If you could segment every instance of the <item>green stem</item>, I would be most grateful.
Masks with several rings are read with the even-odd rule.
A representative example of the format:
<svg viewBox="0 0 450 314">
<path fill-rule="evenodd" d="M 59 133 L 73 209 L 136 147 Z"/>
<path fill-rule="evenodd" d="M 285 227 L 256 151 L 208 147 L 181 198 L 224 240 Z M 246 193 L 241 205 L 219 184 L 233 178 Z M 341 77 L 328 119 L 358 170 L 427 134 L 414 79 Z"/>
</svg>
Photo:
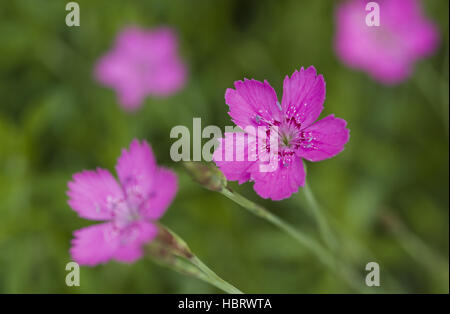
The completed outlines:
<svg viewBox="0 0 450 314">
<path fill-rule="evenodd" d="M 169 268 L 181 274 L 196 278 L 200 280 L 210 284 L 223 291 L 230 294 L 242 294 L 242 292 L 221 278 L 213 272 L 202 262 L 196 257 L 194 256 L 195 262 L 191 259 L 188 260 L 182 257 L 177 257 L 169 263 L 166 263 L 154 258 L 151 258 L 153 261 L 161 266 Z M 209 269 L 208 274 L 203 270 Z M 201 263 L 202 268 L 198 267 Z"/>
<path fill-rule="evenodd" d="M 332 256 L 315 240 L 309 236 L 297 230 L 293 227 L 268 211 L 264 208 L 247 199 L 239 194 L 230 190 L 229 188 L 225 188 L 220 192 L 224 195 L 252 213 L 270 222 L 278 227 L 283 230 L 299 242 L 306 247 L 312 250 L 323 263 L 333 268 L 334 268 L 334 264 Z"/>
<path fill-rule="evenodd" d="M 158 234 L 156 238 L 145 246 L 145 252 L 147 257 L 152 259 L 155 263 L 169 268 L 179 273 L 199 279 L 208 283 L 230 294 L 242 294 L 242 292 L 221 278 L 202 262 L 191 250 L 185 241 L 173 231 L 160 223 L 155 223 L 158 227 Z"/>
<path fill-rule="evenodd" d="M 360 237 L 356 237 L 349 232 L 349 230 L 341 223 L 333 217 L 329 217 L 330 224 L 334 226 L 333 230 L 337 230 L 339 239 L 342 239 L 343 244 L 340 250 L 348 253 L 348 249 L 352 250 L 351 256 L 347 256 L 346 263 L 354 265 L 356 262 L 359 266 L 368 261 L 372 261 L 379 260 L 374 252 L 362 242 Z M 387 282 L 389 288 L 384 290 L 388 293 L 392 292 L 397 293 L 408 293 L 408 290 L 405 289 L 392 274 L 388 268 L 383 271 L 384 285 L 385 287 Z"/>
<path fill-rule="evenodd" d="M 325 266 L 329 267 L 333 272 L 341 276 L 352 287 L 359 290 L 364 290 L 364 287 L 357 282 L 363 282 L 347 266 L 337 261 L 334 256 L 317 241 L 311 237 L 296 229 L 286 222 L 271 213 L 264 208 L 249 200 L 228 188 L 224 188 L 219 192 L 257 216 L 266 220 L 275 225 L 295 239 L 302 245 L 311 250 Z"/>
<path fill-rule="evenodd" d="M 310 188 L 308 184 L 306 184 L 302 190 L 305 195 L 305 199 L 309 206 L 308 207 L 312 213 L 316 221 L 319 228 L 319 231 L 324 241 L 329 248 L 334 252 L 337 248 L 337 243 L 329 225 L 324 215 L 322 210 Z"/>
<path fill-rule="evenodd" d="M 231 294 L 243 294 L 243 292 L 238 289 L 221 278 L 201 261 L 198 257 L 194 255 L 190 260 L 193 264 L 199 268 L 209 279 L 211 284 L 215 285 L 215 286 L 224 291 Z"/>
<path fill-rule="evenodd" d="M 430 63 L 424 62 L 420 68 L 421 72 L 413 76 L 413 82 L 424 97 L 428 102 L 431 107 L 435 109 L 437 115 L 442 119 L 443 125 L 445 127 L 446 135 L 448 136 L 449 129 L 448 110 L 448 81 L 440 77 L 439 73 L 436 71 Z M 445 91 L 444 96 L 440 97 L 439 93 L 441 90 Z M 448 62 L 448 59 L 445 61 Z M 442 104 L 441 106 L 440 101 Z"/>
<path fill-rule="evenodd" d="M 437 281 L 441 283 L 443 287 L 448 287 L 449 277 L 448 260 L 441 256 L 431 248 L 418 236 L 406 227 L 407 226 L 395 215 L 386 211 L 381 217 L 384 223 L 393 234 L 400 245 L 412 258 L 422 265 L 435 277 Z"/>
</svg>

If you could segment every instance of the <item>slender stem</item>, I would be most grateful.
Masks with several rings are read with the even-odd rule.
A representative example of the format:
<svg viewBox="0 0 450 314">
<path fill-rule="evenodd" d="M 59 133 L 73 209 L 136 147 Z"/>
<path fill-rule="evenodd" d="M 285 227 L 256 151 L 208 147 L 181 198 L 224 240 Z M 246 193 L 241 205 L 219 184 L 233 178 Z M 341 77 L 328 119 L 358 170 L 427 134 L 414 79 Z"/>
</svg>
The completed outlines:
<svg viewBox="0 0 450 314">
<path fill-rule="evenodd" d="M 201 261 L 198 257 L 194 255 L 190 260 L 197 267 L 209 278 L 210 282 L 220 289 L 228 293 L 233 294 L 243 294 L 243 292 L 238 289 L 221 278 Z"/>
<path fill-rule="evenodd" d="M 264 208 L 249 200 L 228 188 L 224 188 L 219 192 L 257 216 L 266 220 L 280 228 L 304 246 L 311 250 L 325 266 L 329 267 L 333 272 L 338 274 L 347 281 L 348 284 L 354 288 L 360 290 L 364 290 L 364 287 L 357 283 L 361 281 L 356 274 L 345 265 L 337 261 L 334 256 L 317 241 L 306 234 L 296 229 L 286 222 L 271 213 Z"/>
<path fill-rule="evenodd" d="M 413 76 L 413 81 L 418 89 L 429 103 L 430 106 L 435 109 L 437 115 L 442 119 L 443 125 L 445 127 L 446 135 L 448 136 L 449 127 L 448 112 L 448 81 L 440 77 L 438 72 L 434 69 L 432 65 L 429 63 L 424 62 L 421 66 L 421 75 L 417 74 Z M 439 92 L 441 87 L 445 91 L 447 91 L 443 98 L 442 105 L 439 104 L 440 100 L 436 91 L 437 88 Z"/>
<path fill-rule="evenodd" d="M 306 183 L 302 190 L 305 196 L 305 199 L 309 206 L 308 207 L 309 210 L 313 215 L 317 223 L 322 237 L 325 242 L 330 249 L 335 253 L 338 248 L 338 243 L 336 240 L 335 233 L 331 230 L 337 230 L 330 227 L 333 222 L 332 217 L 326 218 L 322 209 L 314 195 L 310 186 Z M 398 292 L 404 290 L 391 275 L 385 270 L 385 277 L 388 277 L 390 282 L 392 282 Z M 361 246 L 357 243 L 355 243 L 353 238 L 347 236 L 347 245 L 349 241 L 352 243 L 351 247 L 361 250 Z M 368 256 L 374 256 L 373 252 L 367 252 L 368 251 L 367 247 L 363 246 L 362 250 L 366 250 L 365 255 Z M 337 228 L 341 231 L 346 230 L 342 228 Z M 345 263 L 349 264 L 350 262 L 346 260 Z M 334 222 L 335 226 L 337 223 L 335 220 Z"/>
<path fill-rule="evenodd" d="M 334 268 L 334 264 L 332 256 L 315 240 L 309 236 L 296 229 L 290 225 L 268 211 L 264 208 L 247 199 L 239 194 L 234 192 L 227 188 L 225 188 L 220 192 L 224 195 L 252 213 L 274 224 L 294 238 L 303 245 L 307 247 L 313 251 L 319 258 L 323 263 L 333 268 Z"/>
<path fill-rule="evenodd" d="M 232 294 L 242 294 L 242 292 L 218 276 L 214 273 L 196 257 L 195 256 L 196 261 L 186 259 L 181 257 L 176 257 L 171 263 L 167 263 L 157 260 L 159 259 L 151 258 L 154 262 L 162 266 L 167 267 L 181 274 L 196 278 L 210 284 L 227 293 Z M 207 268 L 210 271 L 207 273 L 203 270 Z M 198 267 L 201 263 L 202 268 Z M 214 274 L 214 276 L 210 275 Z"/>
<path fill-rule="evenodd" d="M 324 215 L 322 210 L 310 188 L 308 184 L 305 184 L 304 188 L 302 189 L 305 196 L 306 201 L 309 209 L 312 213 L 318 225 L 320 233 L 324 241 L 331 250 L 334 251 L 337 249 L 337 243 L 329 225 Z"/>
<path fill-rule="evenodd" d="M 360 265 L 370 260 L 379 260 L 376 255 L 371 249 L 361 242 L 361 238 L 353 236 L 345 226 L 333 217 L 329 217 L 329 219 L 331 226 L 334 226 L 333 230 L 337 230 L 339 237 L 344 245 L 339 250 L 346 250 L 346 248 L 344 247 L 351 248 L 353 252 L 353 257 L 347 256 L 346 263 L 350 264 L 354 264 L 356 259 L 356 263 Z M 385 286 L 387 282 L 389 286 L 388 293 L 391 291 L 395 293 L 408 293 L 408 290 L 403 287 L 393 275 L 389 269 L 385 269 L 383 272 L 384 283 L 383 286 Z"/>
<path fill-rule="evenodd" d="M 447 260 L 436 252 L 418 236 L 409 229 L 397 216 L 392 213 L 386 212 L 380 217 L 386 226 L 391 231 L 402 248 L 415 260 L 422 265 L 441 283 L 443 287 L 448 286 L 449 277 L 448 260 Z"/>
<path fill-rule="evenodd" d="M 160 223 L 157 223 L 158 229 L 158 234 L 156 238 L 145 246 L 145 252 L 147 257 L 153 260 L 157 264 L 170 268 L 175 271 L 204 281 L 230 294 L 242 294 L 242 292 L 221 278 L 202 262 L 191 250 L 187 244 L 179 235 Z"/>
</svg>

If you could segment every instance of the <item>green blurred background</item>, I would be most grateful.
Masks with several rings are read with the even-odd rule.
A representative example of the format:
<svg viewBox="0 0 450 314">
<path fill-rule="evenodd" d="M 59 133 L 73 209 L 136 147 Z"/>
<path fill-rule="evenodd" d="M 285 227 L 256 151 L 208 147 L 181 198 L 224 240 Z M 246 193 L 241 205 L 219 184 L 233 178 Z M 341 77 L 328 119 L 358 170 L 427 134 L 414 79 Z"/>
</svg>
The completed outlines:
<svg viewBox="0 0 450 314">
<path fill-rule="evenodd" d="M 81 27 L 65 26 L 66 1 L 14 0 L 0 3 L 0 293 L 214 293 L 220 291 L 202 282 L 180 275 L 144 259 L 132 265 L 113 262 L 92 268 L 81 267 L 81 287 L 67 287 L 65 265 L 71 260 L 68 252 L 73 231 L 92 223 L 79 217 L 67 206 L 66 185 L 73 173 L 99 166 L 112 170 L 121 150 L 135 137 L 151 142 L 159 163 L 175 169 L 179 176 L 179 193 L 162 221 L 186 240 L 201 259 L 225 279 L 248 293 L 286 293 L 355 292 L 348 285 L 318 262 L 313 255 L 273 226 L 251 215 L 224 197 L 192 183 L 181 164 L 172 162 L 169 155 L 171 127 L 184 124 L 192 130 L 192 117 L 202 117 L 202 125 L 231 125 L 223 93 L 236 80 L 244 78 L 268 79 L 281 98 L 282 78 L 302 66 L 314 65 L 327 81 L 327 96 L 323 116 L 333 113 L 348 121 L 352 136 L 343 153 L 335 158 L 315 164 L 308 163 L 308 181 L 341 243 L 340 253 L 363 276 L 366 263 L 373 261 L 380 263 L 382 288 L 387 292 L 448 293 L 449 209 L 448 65 L 449 49 L 449 1 L 431 0 L 424 3 L 425 13 L 439 25 L 442 43 L 434 56 L 417 64 L 413 77 L 396 87 L 383 87 L 362 73 L 347 68 L 338 61 L 332 49 L 334 1 L 122 1 L 116 0 L 78 1 L 81 9 Z M 181 54 L 189 65 L 190 77 L 187 86 L 175 96 L 164 100 L 148 99 L 138 114 L 127 114 L 119 108 L 113 91 L 94 82 L 92 71 L 96 59 L 112 46 L 116 33 L 131 23 L 150 28 L 162 24 L 174 26 L 179 33 Z M 307 208 L 303 191 L 282 202 L 264 201 L 257 196 L 249 183 L 239 186 L 233 182 L 231 186 L 247 197 L 258 202 L 304 231 L 318 236 L 317 227 Z"/>
</svg>

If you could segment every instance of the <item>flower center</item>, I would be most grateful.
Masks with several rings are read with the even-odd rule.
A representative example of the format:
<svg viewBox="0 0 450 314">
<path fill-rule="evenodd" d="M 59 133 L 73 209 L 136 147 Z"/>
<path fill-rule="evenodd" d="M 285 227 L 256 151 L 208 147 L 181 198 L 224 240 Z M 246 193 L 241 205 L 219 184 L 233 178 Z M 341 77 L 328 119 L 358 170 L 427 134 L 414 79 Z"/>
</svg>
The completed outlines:
<svg viewBox="0 0 450 314">
<path fill-rule="evenodd" d="M 299 139 L 301 133 L 300 129 L 301 125 L 297 123 L 294 119 L 291 118 L 278 125 L 279 147 L 279 151 L 283 153 L 288 153 L 297 147 L 297 139 Z"/>
<path fill-rule="evenodd" d="M 113 213 L 113 220 L 114 224 L 117 228 L 122 229 L 137 221 L 141 219 L 140 212 L 140 207 L 143 201 L 142 195 L 137 191 L 135 186 L 129 186 L 126 190 L 127 198 L 108 198 L 108 205 Z"/>
<path fill-rule="evenodd" d="M 294 132 L 280 132 L 280 144 L 281 148 L 291 148 L 292 142 L 292 141 L 295 137 L 295 136 Z"/>
<path fill-rule="evenodd" d="M 315 139 L 312 133 L 302 129 L 302 125 L 293 117 L 286 117 L 283 122 L 274 121 L 267 126 L 265 143 L 264 147 L 265 151 L 271 155 L 277 155 L 278 160 L 282 162 L 285 167 L 289 165 L 298 149 L 307 150 L 316 149 Z M 277 137 L 277 148 L 270 147 L 275 133 Z"/>
</svg>

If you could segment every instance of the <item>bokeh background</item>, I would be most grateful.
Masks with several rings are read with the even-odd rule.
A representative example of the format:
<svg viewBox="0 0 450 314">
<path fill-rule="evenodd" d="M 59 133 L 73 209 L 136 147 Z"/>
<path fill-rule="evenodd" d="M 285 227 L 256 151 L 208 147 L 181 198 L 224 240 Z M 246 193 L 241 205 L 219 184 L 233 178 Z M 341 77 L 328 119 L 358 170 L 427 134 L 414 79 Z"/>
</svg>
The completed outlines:
<svg viewBox="0 0 450 314">
<path fill-rule="evenodd" d="M 81 267 L 81 287 L 66 287 L 65 279 L 72 232 L 91 223 L 80 218 L 67 205 L 66 186 L 73 173 L 99 166 L 112 170 L 121 150 L 136 137 L 151 142 L 159 163 L 175 169 L 179 177 L 179 193 L 162 221 L 186 240 L 201 259 L 225 279 L 247 293 L 269 293 L 354 292 L 346 283 L 319 263 L 313 255 L 270 224 L 251 215 L 227 199 L 192 182 L 181 164 L 172 162 L 169 155 L 171 127 L 184 124 L 192 130 L 192 117 L 201 117 L 203 125 L 231 125 L 223 92 L 237 80 L 246 77 L 269 81 L 280 96 L 284 76 L 303 66 L 314 65 L 327 81 L 327 96 L 323 115 L 334 114 L 348 121 L 352 136 L 344 152 L 335 158 L 315 164 L 308 163 L 308 181 L 341 243 L 340 253 L 363 276 L 366 263 L 373 261 L 380 263 L 382 288 L 388 292 L 449 293 L 448 259 L 449 239 L 449 147 L 448 114 L 449 2 L 445 0 L 423 1 L 425 13 L 438 24 L 441 34 L 441 47 L 432 57 L 417 63 L 413 77 L 393 88 L 380 85 L 362 73 L 347 68 L 338 61 L 332 49 L 334 1 L 206 1 L 122 1 L 116 0 L 78 1 L 81 9 L 81 27 L 65 26 L 66 1 L 17 0 L 0 3 L 0 293 L 215 293 L 220 291 L 202 282 L 180 275 L 144 259 L 132 265 L 113 262 L 92 268 Z M 189 66 L 189 82 L 181 92 L 167 99 L 147 99 L 141 110 L 134 114 L 125 113 L 118 105 L 113 91 L 101 86 L 93 79 L 92 70 L 97 58 L 112 47 L 115 35 L 125 26 L 135 24 L 148 28 L 163 24 L 175 27 L 179 33 L 181 54 Z M 316 225 L 310 214 L 302 191 L 282 202 L 264 201 L 257 196 L 249 183 L 239 186 L 233 182 L 231 186 L 306 232 L 318 235 Z"/>
</svg>

